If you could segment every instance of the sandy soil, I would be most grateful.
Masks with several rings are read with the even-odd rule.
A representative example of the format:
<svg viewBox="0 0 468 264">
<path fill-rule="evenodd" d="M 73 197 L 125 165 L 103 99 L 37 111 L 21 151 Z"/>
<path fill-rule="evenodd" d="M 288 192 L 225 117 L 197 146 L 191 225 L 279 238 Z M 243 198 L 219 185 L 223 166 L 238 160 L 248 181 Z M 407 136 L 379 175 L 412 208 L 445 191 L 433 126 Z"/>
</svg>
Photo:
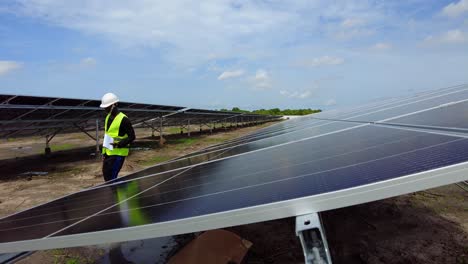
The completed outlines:
<svg viewBox="0 0 468 264">
<path fill-rule="evenodd" d="M 454 185 L 434 189 L 361 205 L 328 211 L 322 214 L 334 263 L 468 263 L 468 193 Z M 4 142 L 0 146 L 0 168 L 2 174 L 0 181 L 0 216 L 4 216 L 79 190 L 102 183 L 101 162 L 90 155 L 94 151 L 93 141 L 80 134 L 58 135 L 53 142 L 59 146 L 85 146 L 79 149 L 57 152 L 47 159 L 42 155 L 32 155 L 41 152 L 44 144 L 41 139 L 33 138 Z M 243 263 L 303 263 L 302 247 L 295 235 L 295 218 L 287 218 L 273 221 L 227 228 L 254 243 Z M 247 127 L 220 133 L 193 135 L 194 141 L 179 140 L 185 136 L 178 135 L 170 136 L 165 147 L 159 147 L 156 141 L 150 138 L 151 131 L 137 130 L 138 141 L 123 168 L 120 175 L 137 171 L 159 162 L 186 154 L 206 147 L 256 130 L 259 127 Z M 18 263 L 115 263 L 103 260 L 106 254 L 113 253 L 98 247 L 80 247 L 82 248 L 60 249 L 36 252 Z M 47 175 L 33 175 L 21 173 L 32 172 L 48 172 Z M 175 238 L 184 243 L 194 235 Z M 22 151 L 12 149 L 22 145 Z M 152 263 L 164 263 L 155 259 Z M 177 251 L 172 250 L 169 255 Z"/>
</svg>

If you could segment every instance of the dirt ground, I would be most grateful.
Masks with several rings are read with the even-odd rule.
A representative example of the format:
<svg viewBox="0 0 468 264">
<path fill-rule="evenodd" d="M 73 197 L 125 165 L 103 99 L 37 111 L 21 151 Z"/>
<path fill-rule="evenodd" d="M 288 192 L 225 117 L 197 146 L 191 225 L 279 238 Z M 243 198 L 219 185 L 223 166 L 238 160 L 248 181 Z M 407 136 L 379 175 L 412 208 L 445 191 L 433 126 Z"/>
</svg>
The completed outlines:
<svg viewBox="0 0 468 264">
<path fill-rule="evenodd" d="M 468 263 L 468 193 L 455 185 L 442 187 L 361 205 L 338 209 L 322 213 L 325 228 L 334 263 Z M 48 158 L 37 154 L 43 151 L 44 141 L 39 138 L 20 139 L 2 142 L 0 146 L 0 169 L 2 173 L 0 179 L 0 217 L 5 216 L 103 182 L 101 174 L 101 162 L 92 155 L 94 149 L 93 142 L 82 134 L 57 135 L 52 142 L 52 151 L 56 145 L 56 151 Z M 253 245 L 242 263 L 304 263 L 301 246 L 295 234 L 295 218 L 290 218 L 228 228 L 227 229 L 252 242 Z M 194 135 L 189 139 L 184 135 L 169 136 L 165 147 L 159 147 L 156 141 L 150 137 L 151 132 L 146 130 L 137 130 L 137 141 L 121 172 L 121 176 L 156 164 L 256 130 L 261 126 L 219 131 L 211 135 L 207 134 Z M 17 263 L 129 263 L 122 261 L 109 260 L 106 256 L 114 253 L 101 247 L 81 247 L 77 248 L 38 251 Z M 180 247 L 194 236 L 192 235 L 176 236 Z M 45 171 L 46 175 L 34 175 Z M 152 263 L 164 263 L 155 259 Z M 177 251 L 172 250 L 169 255 Z"/>
</svg>

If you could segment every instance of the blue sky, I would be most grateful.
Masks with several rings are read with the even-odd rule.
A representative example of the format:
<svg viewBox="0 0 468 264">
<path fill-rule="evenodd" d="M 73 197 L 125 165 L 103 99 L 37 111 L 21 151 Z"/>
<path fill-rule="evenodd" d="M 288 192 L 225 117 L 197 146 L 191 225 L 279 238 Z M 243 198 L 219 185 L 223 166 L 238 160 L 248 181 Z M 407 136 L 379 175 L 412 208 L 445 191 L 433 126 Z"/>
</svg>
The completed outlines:
<svg viewBox="0 0 468 264">
<path fill-rule="evenodd" d="M 111 91 L 117 94 L 125 101 L 207 108 L 231 108 L 235 106 L 247 109 L 270 108 L 314 108 L 329 109 L 363 103 L 376 98 L 404 95 L 418 91 L 468 83 L 468 0 L 443 1 L 439 0 L 375 1 L 275 0 L 244 0 L 166 1 L 134 0 L 130 1 L 96 0 L 69 1 L 61 0 L 1 0 L 0 5 L 0 93 L 98 99 L 105 93 Z"/>
</svg>

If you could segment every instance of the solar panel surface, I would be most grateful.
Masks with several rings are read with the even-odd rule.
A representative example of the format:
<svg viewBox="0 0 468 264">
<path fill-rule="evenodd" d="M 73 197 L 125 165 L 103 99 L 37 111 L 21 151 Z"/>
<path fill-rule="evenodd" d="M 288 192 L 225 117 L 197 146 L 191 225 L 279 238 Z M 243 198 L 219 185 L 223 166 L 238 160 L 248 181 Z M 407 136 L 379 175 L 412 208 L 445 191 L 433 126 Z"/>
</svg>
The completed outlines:
<svg viewBox="0 0 468 264">
<path fill-rule="evenodd" d="M 375 200 L 467 179 L 468 141 L 465 137 L 435 134 L 408 130 L 397 127 L 384 127 L 368 124 L 321 120 L 305 117 L 298 120 L 292 120 L 278 124 L 224 144 L 121 178 L 110 184 L 71 195 L 0 220 L 0 252 L 8 252 L 94 244 L 177 234 L 280 218 L 331 209 Z M 387 100 L 383 103 L 352 110 L 352 114 L 340 113 L 334 117 L 343 118 L 373 117 L 377 121 L 405 121 L 398 118 L 409 118 L 424 114 L 429 118 L 434 110 L 436 117 L 444 115 L 439 104 L 452 100 L 454 94 L 458 94 L 458 101 L 468 97 L 464 91 L 446 89 L 417 96 L 418 100 L 410 99 Z M 456 104 L 446 109 L 455 117 L 444 123 L 458 126 L 464 108 Z M 413 112 L 402 111 L 406 108 Z"/>
</svg>

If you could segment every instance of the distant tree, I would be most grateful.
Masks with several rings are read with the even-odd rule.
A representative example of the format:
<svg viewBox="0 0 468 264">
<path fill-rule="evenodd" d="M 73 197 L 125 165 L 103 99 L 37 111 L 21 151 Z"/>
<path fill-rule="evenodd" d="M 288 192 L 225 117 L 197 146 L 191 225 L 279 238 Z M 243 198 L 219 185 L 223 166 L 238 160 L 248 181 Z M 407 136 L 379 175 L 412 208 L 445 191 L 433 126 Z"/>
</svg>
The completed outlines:
<svg viewBox="0 0 468 264">
<path fill-rule="evenodd" d="M 266 115 L 306 115 L 321 112 L 321 110 L 319 109 L 309 109 L 311 108 L 303 109 L 288 109 L 282 110 L 278 108 L 266 109 L 261 109 L 250 111 L 241 109 L 238 107 L 234 107 L 230 110 L 224 109 L 219 110 L 222 111 L 229 111 L 243 113 L 250 113 Z"/>
</svg>

